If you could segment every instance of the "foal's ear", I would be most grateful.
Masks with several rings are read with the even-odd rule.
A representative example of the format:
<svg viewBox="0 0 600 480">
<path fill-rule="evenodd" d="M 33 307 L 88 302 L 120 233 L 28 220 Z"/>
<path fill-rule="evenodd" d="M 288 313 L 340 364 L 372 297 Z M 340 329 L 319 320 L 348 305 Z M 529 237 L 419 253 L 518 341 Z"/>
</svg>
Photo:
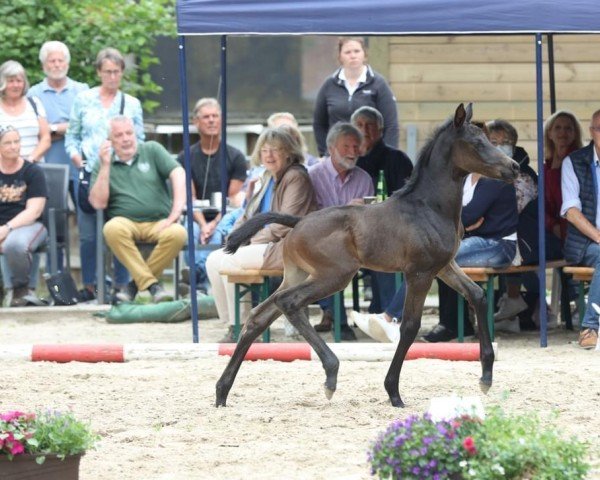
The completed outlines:
<svg viewBox="0 0 600 480">
<path fill-rule="evenodd" d="M 471 121 L 473 114 L 473 104 L 471 103 L 469 103 L 466 108 L 466 122 L 471 122 Z"/>
<path fill-rule="evenodd" d="M 460 128 L 464 123 L 466 119 L 466 112 L 463 104 L 461 103 L 457 108 L 455 114 L 453 122 L 455 128 Z"/>
</svg>

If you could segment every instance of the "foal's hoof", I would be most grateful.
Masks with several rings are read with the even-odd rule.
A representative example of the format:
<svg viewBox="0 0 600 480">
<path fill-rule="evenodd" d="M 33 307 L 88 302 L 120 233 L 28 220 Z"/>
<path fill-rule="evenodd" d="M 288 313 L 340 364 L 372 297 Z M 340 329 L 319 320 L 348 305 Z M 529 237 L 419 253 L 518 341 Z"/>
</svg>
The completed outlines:
<svg viewBox="0 0 600 480">
<path fill-rule="evenodd" d="M 216 398 L 215 407 L 221 407 L 219 406 L 225 407 L 227 399 L 228 389 L 224 389 L 224 387 L 219 382 L 216 386 Z"/>
<path fill-rule="evenodd" d="M 400 408 L 404 408 L 405 404 L 403 402 L 400 397 L 390 397 L 390 400 L 393 407 Z"/>
<path fill-rule="evenodd" d="M 332 397 L 335 392 L 335 388 L 333 388 L 333 389 L 327 386 L 327 384 L 325 384 L 324 387 L 325 395 L 328 400 L 331 400 Z"/>
<path fill-rule="evenodd" d="M 481 391 L 485 394 L 487 394 L 492 385 L 492 377 L 490 376 L 482 376 L 480 379 L 480 383 L 479 381 Z"/>
</svg>

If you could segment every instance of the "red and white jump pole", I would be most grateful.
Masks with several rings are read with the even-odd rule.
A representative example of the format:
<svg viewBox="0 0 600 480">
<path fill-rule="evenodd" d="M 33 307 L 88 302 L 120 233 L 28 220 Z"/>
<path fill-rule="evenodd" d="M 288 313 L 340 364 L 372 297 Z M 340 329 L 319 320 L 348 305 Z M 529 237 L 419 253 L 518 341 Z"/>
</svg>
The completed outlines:
<svg viewBox="0 0 600 480">
<path fill-rule="evenodd" d="M 232 355 L 236 344 L 148 344 L 63 344 L 41 345 L 0 345 L 0 360 L 45 361 L 64 363 L 75 361 L 92 363 L 103 362 L 115 362 L 119 363 L 138 360 L 185 359 L 198 359 Z M 409 349 L 406 359 L 411 360 L 424 358 L 457 361 L 479 361 L 479 343 L 415 343 Z M 320 361 L 313 349 L 306 343 L 255 343 L 250 348 L 244 360 L 271 360 L 287 362 L 297 360 Z M 340 360 L 359 361 L 391 361 L 395 351 L 395 344 L 371 343 L 332 343 L 328 345 Z M 497 343 L 493 343 L 494 351 L 498 355 Z"/>
</svg>

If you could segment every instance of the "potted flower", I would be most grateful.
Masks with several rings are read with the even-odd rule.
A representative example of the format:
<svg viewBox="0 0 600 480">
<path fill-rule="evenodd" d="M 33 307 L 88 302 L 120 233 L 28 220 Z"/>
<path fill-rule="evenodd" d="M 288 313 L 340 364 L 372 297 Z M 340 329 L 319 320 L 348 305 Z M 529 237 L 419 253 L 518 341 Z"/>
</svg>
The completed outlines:
<svg viewBox="0 0 600 480">
<path fill-rule="evenodd" d="M 396 420 L 375 440 L 369 453 L 372 474 L 383 480 L 442 479 L 462 480 L 471 479 L 501 480 L 510 479 L 527 480 L 536 478 L 569 480 L 585 478 L 590 467 L 584 458 L 586 450 L 583 444 L 575 439 L 562 439 L 554 429 L 541 427 L 538 417 L 527 415 L 509 417 L 496 408 L 483 419 L 468 414 L 449 419 L 436 420 L 428 413 L 421 416 L 413 415 L 403 420 Z"/>
<path fill-rule="evenodd" d="M 0 477 L 4 479 L 37 478 L 47 480 L 78 480 L 80 458 L 86 450 L 91 449 L 98 438 L 91 430 L 87 424 L 77 420 L 71 412 L 64 413 L 53 411 L 38 413 L 24 413 L 16 410 L 0 414 Z"/>
</svg>

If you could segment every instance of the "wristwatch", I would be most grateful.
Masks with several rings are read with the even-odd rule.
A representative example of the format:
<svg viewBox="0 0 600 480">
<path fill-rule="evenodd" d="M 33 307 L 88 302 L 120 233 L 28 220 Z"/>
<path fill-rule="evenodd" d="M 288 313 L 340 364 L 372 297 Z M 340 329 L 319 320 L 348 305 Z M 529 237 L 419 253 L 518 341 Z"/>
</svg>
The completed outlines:
<svg viewBox="0 0 600 480">
<path fill-rule="evenodd" d="M 52 134 L 56 134 L 57 132 L 57 125 L 55 124 L 50 124 L 50 130 Z"/>
</svg>

